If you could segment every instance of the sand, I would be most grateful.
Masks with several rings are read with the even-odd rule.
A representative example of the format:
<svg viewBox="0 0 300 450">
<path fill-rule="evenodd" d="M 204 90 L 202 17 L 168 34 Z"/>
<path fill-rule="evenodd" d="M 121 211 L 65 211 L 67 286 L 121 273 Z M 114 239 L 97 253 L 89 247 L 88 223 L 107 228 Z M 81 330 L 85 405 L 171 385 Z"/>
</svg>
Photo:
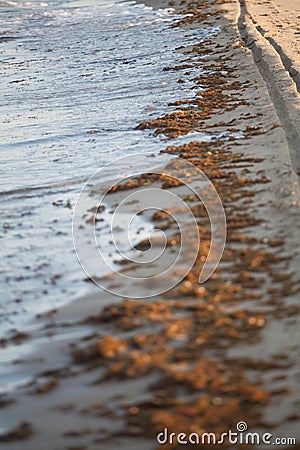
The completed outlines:
<svg viewBox="0 0 300 450">
<path fill-rule="evenodd" d="M 299 29 L 299 5 L 295 2 L 255 2 L 246 2 L 241 1 L 238 22 L 240 32 L 253 52 L 254 59 L 266 84 L 274 106 L 284 128 L 294 170 L 299 174 L 300 161 L 299 150 L 300 146 L 299 99 L 298 93 L 300 84 L 299 73 L 299 39 L 298 35 Z"/>
<path fill-rule="evenodd" d="M 223 30 L 212 39 L 192 49 L 179 49 L 190 56 L 193 65 L 197 54 L 207 70 L 213 71 L 209 76 L 200 76 L 194 83 L 207 91 L 193 102 L 178 103 L 179 111 L 139 125 L 147 133 L 160 132 L 168 136 L 185 135 L 192 130 L 231 132 L 243 137 L 225 139 L 205 145 L 167 146 L 164 151 L 194 161 L 206 170 L 220 194 L 227 214 L 228 234 L 225 255 L 215 276 L 200 288 L 197 280 L 201 259 L 184 282 L 168 293 L 146 301 L 127 300 L 102 292 L 36 319 L 34 332 L 29 336 L 16 335 L 2 343 L 9 360 L 16 341 L 24 350 L 24 359 L 7 365 L 7 374 L 13 382 L 24 376 L 28 380 L 12 395 L 2 397 L 3 410 L 1 446 L 6 449 L 115 449 L 119 447 L 143 450 L 156 448 L 155 435 L 165 427 L 175 432 L 206 431 L 219 433 L 235 426 L 238 420 L 247 421 L 250 431 L 271 432 L 274 436 L 299 437 L 299 317 L 299 206 L 299 97 L 296 84 L 285 67 L 278 52 L 253 24 L 253 18 L 277 41 L 296 68 L 299 61 L 294 52 L 281 41 L 285 33 L 276 31 L 274 10 L 283 7 L 277 2 L 246 2 L 246 8 L 238 3 L 199 2 L 199 12 L 185 2 L 179 7 L 192 13 L 180 26 L 190 27 L 218 25 Z M 193 204 L 203 235 L 203 250 L 208 240 L 207 219 L 201 209 Z M 184 80 L 190 78 L 187 69 L 177 68 L 179 77 Z M 292 12 L 286 20 L 284 11 L 280 17 L 283 24 L 297 15 Z M 111 204 L 118 202 L 121 193 L 111 194 Z M 284 10 L 296 4 L 284 2 Z M 174 232 L 171 224 L 167 224 L 169 233 Z M 162 5 L 153 0 L 155 8 Z M 113 276 L 106 284 L 114 283 Z M 158 184 L 168 180 L 159 178 Z"/>
<path fill-rule="evenodd" d="M 292 76 L 297 82 L 299 92 L 299 76 L 296 72 L 300 70 L 299 58 L 300 52 L 300 3 L 296 0 L 288 0 L 260 1 L 254 0 L 246 3 L 247 8 L 251 16 L 253 21 L 261 34 L 267 39 L 279 54 L 290 71 Z"/>
</svg>

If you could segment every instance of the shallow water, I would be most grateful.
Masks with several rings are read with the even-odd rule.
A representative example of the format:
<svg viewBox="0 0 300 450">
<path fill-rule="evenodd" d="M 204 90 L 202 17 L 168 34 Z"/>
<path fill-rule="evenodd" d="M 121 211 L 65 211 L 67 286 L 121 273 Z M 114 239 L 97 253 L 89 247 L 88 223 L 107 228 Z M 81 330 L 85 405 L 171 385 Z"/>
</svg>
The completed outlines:
<svg viewBox="0 0 300 450">
<path fill-rule="evenodd" d="M 0 86 L 1 104 L 1 141 L 0 150 L 1 172 L 1 189 L 0 236 L 2 241 L 1 252 L 1 326 L 3 330 L 15 327 L 34 314 L 55 307 L 97 288 L 84 281 L 85 275 L 77 260 L 72 243 L 72 212 L 79 192 L 84 182 L 96 169 L 117 158 L 128 154 L 150 152 L 157 154 L 165 145 L 165 138 L 134 129 L 140 122 L 170 111 L 169 101 L 195 96 L 192 83 L 178 83 L 180 71 L 163 71 L 164 66 L 175 66 L 186 62 L 187 56 L 175 50 L 178 46 L 197 43 L 219 30 L 213 29 L 187 31 L 169 26 L 178 18 L 173 10 L 155 10 L 132 2 L 88 1 L 57 1 L 44 3 L 36 2 L 0 2 L 0 56 L 3 78 Z M 212 137 L 197 133 L 181 140 L 205 140 Z M 201 58 L 195 68 L 188 70 L 195 76 L 201 72 Z M 139 226 L 147 233 L 152 226 L 141 219 Z M 108 172 L 105 180 L 108 184 L 111 176 Z"/>
</svg>

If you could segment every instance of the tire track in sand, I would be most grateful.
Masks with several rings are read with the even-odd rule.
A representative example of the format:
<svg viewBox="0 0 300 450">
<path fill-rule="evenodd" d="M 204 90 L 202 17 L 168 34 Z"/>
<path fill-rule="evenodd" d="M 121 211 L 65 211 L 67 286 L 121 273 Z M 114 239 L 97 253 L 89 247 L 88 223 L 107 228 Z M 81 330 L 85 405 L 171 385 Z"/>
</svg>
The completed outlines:
<svg viewBox="0 0 300 450">
<path fill-rule="evenodd" d="M 255 22 L 248 10 L 245 0 L 239 0 L 240 11 L 237 24 L 242 39 L 253 54 L 253 58 L 266 84 L 270 96 L 284 131 L 289 149 L 292 165 L 299 178 L 300 174 L 300 99 L 299 95 L 300 91 L 300 73 L 295 69 L 292 61 L 272 36 L 266 36 L 265 31 L 261 25 Z"/>
</svg>

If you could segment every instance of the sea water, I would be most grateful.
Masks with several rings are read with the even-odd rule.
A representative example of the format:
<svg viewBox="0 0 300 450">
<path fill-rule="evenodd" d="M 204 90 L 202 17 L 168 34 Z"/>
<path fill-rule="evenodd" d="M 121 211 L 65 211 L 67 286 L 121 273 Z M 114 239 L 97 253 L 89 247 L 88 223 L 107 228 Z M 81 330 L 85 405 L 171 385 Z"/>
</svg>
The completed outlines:
<svg viewBox="0 0 300 450">
<path fill-rule="evenodd" d="M 175 49 L 184 45 L 193 45 L 216 33 L 217 29 L 186 30 L 172 26 L 180 17 L 173 9 L 156 9 L 132 2 L 81 0 L 71 2 L 55 0 L 48 2 L 0 2 L 0 47 L 1 81 L 0 88 L 1 140 L 0 144 L 1 184 L 0 238 L 1 246 L 1 288 L 0 307 L 2 331 L 12 328 L 36 313 L 54 308 L 98 288 L 85 282 L 85 275 L 77 260 L 72 241 L 72 216 L 77 197 L 84 183 L 95 170 L 122 156 L 151 152 L 157 155 L 166 145 L 166 137 L 135 129 L 140 122 L 158 117 L 173 110 L 169 103 L 178 99 L 195 97 L 196 93 L 193 82 L 178 83 L 181 71 L 163 70 L 166 66 L 184 65 L 191 57 Z M 201 57 L 197 58 L 194 68 L 189 69 L 190 79 L 201 73 Z M 207 139 L 204 134 L 199 133 L 187 139 Z M 145 232 L 153 225 L 140 223 Z M 173 144 L 181 141 L 172 139 L 168 143 Z M 110 176 L 109 171 L 106 180 L 109 186 Z"/>
</svg>

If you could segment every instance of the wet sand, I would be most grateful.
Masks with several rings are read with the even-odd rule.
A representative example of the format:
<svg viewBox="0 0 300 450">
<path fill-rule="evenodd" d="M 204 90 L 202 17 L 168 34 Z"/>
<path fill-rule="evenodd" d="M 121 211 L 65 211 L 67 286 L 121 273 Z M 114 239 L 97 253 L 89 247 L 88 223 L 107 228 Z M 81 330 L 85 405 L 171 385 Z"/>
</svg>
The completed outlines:
<svg viewBox="0 0 300 450">
<path fill-rule="evenodd" d="M 24 358 L 7 366 L 7 374 L 13 382 L 26 375 L 27 381 L 10 395 L 2 396 L 3 413 L 1 445 L 6 449 L 95 449 L 106 448 L 155 449 L 156 435 L 166 427 L 172 432 L 222 432 L 235 428 L 237 421 L 246 421 L 250 431 L 269 432 L 275 437 L 282 436 L 299 438 L 299 305 L 299 189 L 297 141 L 299 99 L 295 83 L 272 47 L 259 32 L 253 45 L 254 30 L 246 11 L 236 3 L 202 1 L 196 4 L 180 3 L 180 9 L 189 14 L 176 25 L 184 27 L 219 26 L 221 31 L 212 39 L 186 49 L 183 42 L 178 50 L 187 56 L 187 66 L 164 68 L 177 72 L 180 82 L 190 81 L 188 65 L 203 64 L 205 72 L 192 80 L 199 93 L 194 100 L 178 98 L 176 111 L 139 124 L 139 128 L 146 133 L 162 134 L 169 137 L 184 136 L 193 131 L 220 132 L 220 139 L 206 143 L 192 142 L 182 145 L 167 145 L 162 151 L 191 161 L 206 173 L 218 190 L 226 212 L 228 232 L 225 253 L 216 274 L 203 285 L 198 285 L 198 276 L 209 249 L 210 235 L 208 219 L 203 207 L 189 198 L 190 206 L 196 216 L 201 236 L 200 251 L 195 265 L 182 283 L 168 293 L 146 300 L 127 300 L 102 292 L 37 318 L 31 335 L 16 334 L 3 342 L 4 352 L 10 357 L 16 343 L 24 348 Z M 112 205 L 120 200 L 122 193 L 135 189 L 147 182 L 178 192 L 168 177 L 144 176 L 110 194 Z M 173 236 L 167 251 L 178 244 L 176 231 L 166 217 L 154 218 Z M 239 137 L 226 139 L 228 129 Z M 113 277 L 107 279 L 107 286 L 114 282 Z M 166 449 L 180 446 L 165 445 Z"/>
</svg>

